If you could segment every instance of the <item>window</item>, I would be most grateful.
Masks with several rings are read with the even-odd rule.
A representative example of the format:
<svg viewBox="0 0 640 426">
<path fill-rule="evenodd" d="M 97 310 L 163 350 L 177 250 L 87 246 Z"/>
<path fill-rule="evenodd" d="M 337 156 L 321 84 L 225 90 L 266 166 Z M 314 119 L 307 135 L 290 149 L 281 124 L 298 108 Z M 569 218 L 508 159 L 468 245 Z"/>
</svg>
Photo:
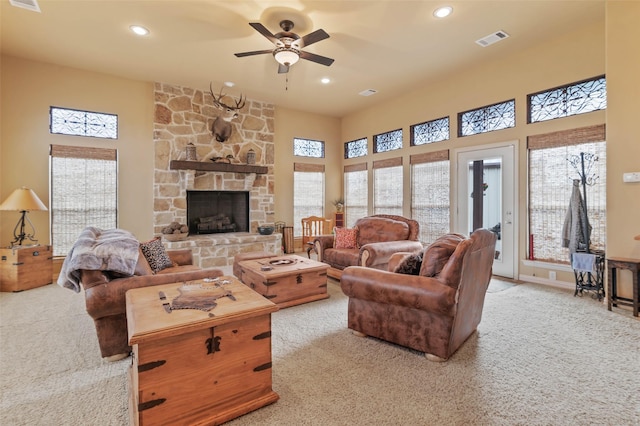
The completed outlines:
<svg viewBox="0 0 640 426">
<path fill-rule="evenodd" d="M 411 190 L 412 194 L 411 207 L 411 218 L 419 222 L 420 228 L 419 240 L 424 244 L 431 244 L 439 237 L 450 232 L 450 171 L 449 150 L 413 155 L 409 158 L 411 162 Z"/>
<path fill-rule="evenodd" d="M 373 185 L 373 214 L 380 214 L 403 215 L 403 176 L 402 157 L 392 159 L 373 162 L 373 176 L 374 180 Z"/>
<path fill-rule="evenodd" d="M 345 151 L 344 158 L 346 159 L 358 157 L 367 155 L 367 138 L 362 138 L 357 140 L 356 140 L 345 143 Z"/>
<path fill-rule="evenodd" d="M 527 97 L 528 115 L 528 123 L 532 123 L 605 109 L 607 106 L 607 99 L 606 80 L 604 76 L 600 76 L 591 79 L 528 95 Z"/>
<path fill-rule="evenodd" d="M 450 130 L 449 117 L 442 118 L 410 126 L 410 142 L 411 146 L 416 146 L 431 143 L 448 140 L 450 136 Z"/>
<path fill-rule="evenodd" d="M 325 156 L 324 142 L 320 141 L 297 138 L 294 138 L 294 149 L 293 151 L 295 156 L 309 157 L 316 158 L 324 158 Z"/>
<path fill-rule="evenodd" d="M 346 226 L 351 229 L 354 226 L 356 221 L 360 218 L 368 216 L 368 172 L 366 162 L 360 164 L 345 166 L 344 171 L 344 186 L 346 217 Z"/>
<path fill-rule="evenodd" d="M 324 206 L 325 202 L 324 198 L 325 190 L 325 170 L 324 165 L 294 163 L 294 235 L 298 236 L 302 236 L 302 230 L 301 219 L 310 216 L 324 216 Z"/>
<path fill-rule="evenodd" d="M 399 149 L 403 148 L 402 147 L 403 138 L 402 129 L 398 129 L 396 130 L 380 134 L 374 135 L 373 139 L 374 141 L 374 153 L 379 153 Z"/>
<path fill-rule="evenodd" d="M 113 149 L 105 149 L 51 145 L 50 150 L 50 193 L 51 237 L 54 256 L 66 256 L 83 229 L 88 226 L 94 226 L 101 229 L 117 228 L 117 151 Z"/>
<path fill-rule="evenodd" d="M 562 232 L 572 191 L 572 179 L 579 179 L 578 170 L 571 164 L 581 152 L 597 157 L 597 161 L 589 162 L 591 167 L 587 172 L 592 185 L 586 185 L 587 197 L 587 215 L 592 228 L 591 237 L 591 247 L 600 250 L 605 249 L 606 201 L 606 149 L 604 125 L 589 127 L 528 137 L 529 171 L 529 259 L 563 263 L 569 263 L 569 250 L 562 247 Z"/>
<path fill-rule="evenodd" d="M 50 133 L 55 134 L 59 134 L 114 139 L 118 139 L 118 115 L 101 113 L 55 107 L 50 107 Z"/>
<path fill-rule="evenodd" d="M 515 100 L 503 102 L 464 112 L 458 114 L 458 136 L 460 137 L 515 127 Z"/>
</svg>

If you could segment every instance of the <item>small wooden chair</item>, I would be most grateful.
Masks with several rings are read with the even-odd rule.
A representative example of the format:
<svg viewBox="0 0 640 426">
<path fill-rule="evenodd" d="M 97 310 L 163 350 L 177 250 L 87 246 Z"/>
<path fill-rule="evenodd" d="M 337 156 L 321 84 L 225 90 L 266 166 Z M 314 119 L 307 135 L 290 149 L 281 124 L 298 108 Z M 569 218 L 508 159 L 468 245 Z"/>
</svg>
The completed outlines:
<svg viewBox="0 0 640 426">
<path fill-rule="evenodd" d="M 310 216 L 301 220 L 302 226 L 302 246 L 304 250 L 305 246 L 308 257 L 310 257 L 310 253 L 313 248 L 313 239 L 315 236 L 329 234 L 331 234 L 332 220 L 327 218 L 315 216 Z"/>
</svg>

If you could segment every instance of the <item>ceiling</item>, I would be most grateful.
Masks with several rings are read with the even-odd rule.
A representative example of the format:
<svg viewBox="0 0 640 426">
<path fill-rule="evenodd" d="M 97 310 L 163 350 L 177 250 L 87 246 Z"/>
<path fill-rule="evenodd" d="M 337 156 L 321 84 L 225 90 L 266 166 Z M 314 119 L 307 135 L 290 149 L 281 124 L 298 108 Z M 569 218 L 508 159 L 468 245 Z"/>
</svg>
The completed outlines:
<svg viewBox="0 0 640 426">
<path fill-rule="evenodd" d="M 387 100 L 480 61 L 492 61 L 589 24 L 604 20 L 605 0 L 400 1 L 392 0 L 305 1 L 209 0 L 190 1 L 146 0 L 38 0 L 41 13 L 11 6 L 8 0 L 1 0 L 1 49 L 3 54 L 145 81 L 162 82 L 207 90 L 212 81 L 215 90 L 231 80 L 236 86 L 224 90 L 232 96 L 243 94 L 250 98 L 298 110 L 339 117 Z M 331 37 L 307 47 L 306 51 L 336 59 L 330 67 L 303 60 L 291 66 L 289 74 L 278 74 L 276 61 L 271 54 L 238 58 L 233 53 L 273 48 L 271 42 L 252 28 L 248 22 L 261 22 L 273 33 L 280 31 L 278 22 L 288 18 L 296 25 L 292 31 L 302 36 L 321 28 Z M 497 31 L 505 31 L 510 37 L 487 47 L 480 47 L 475 41 Z M 445 19 L 434 18 L 433 11 L 441 5 L 452 5 L 453 13 Z M 149 28 L 150 34 L 143 37 L 134 35 L 128 28 L 135 24 Z M 365 97 L 358 94 L 367 89 L 377 90 L 375 95 Z M 319 82 L 324 76 L 332 80 L 328 85 Z"/>
</svg>

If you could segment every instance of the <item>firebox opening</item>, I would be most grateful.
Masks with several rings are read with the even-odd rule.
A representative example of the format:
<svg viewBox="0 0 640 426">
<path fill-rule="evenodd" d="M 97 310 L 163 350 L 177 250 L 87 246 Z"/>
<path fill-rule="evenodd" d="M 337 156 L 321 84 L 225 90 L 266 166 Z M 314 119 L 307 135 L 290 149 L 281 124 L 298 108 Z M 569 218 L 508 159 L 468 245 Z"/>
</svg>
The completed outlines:
<svg viewBox="0 0 640 426">
<path fill-rule="evenodd" d="M 187 220 L 189 228 L 189 235 L 234 232 L 248 232 L 249 228 L 249 192 L 245 191 L 187 191 Z"/>
</svg>

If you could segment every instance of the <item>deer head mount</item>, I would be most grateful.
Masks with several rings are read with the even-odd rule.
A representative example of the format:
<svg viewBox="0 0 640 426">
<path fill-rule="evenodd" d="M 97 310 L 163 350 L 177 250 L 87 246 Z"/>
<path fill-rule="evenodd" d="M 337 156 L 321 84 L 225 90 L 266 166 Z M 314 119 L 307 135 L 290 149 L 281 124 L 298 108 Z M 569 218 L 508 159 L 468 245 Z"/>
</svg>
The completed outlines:
<svg viewBox="0 0 640 426">
<path fill-rule="evenodd" d="M 218 142 L 224 142 L 228 140 L 232 132 L 232 126 L 231 121 L 239 116 L 238 111 L 244 107 L 246 100 L 241 93 L 239 101 L 234 100 L 235 106 L 228 105 L 222 102 L 222 98 L 226 95 L 221 90 L 217 96 L 212 90 L 212 86 L 210 83 L 210 92 L 213 98 L 213 103 L 217 108 L 222 110 L 222 112 L 214 121 L 212 127 L 212 133 Z"/>
</svg>

